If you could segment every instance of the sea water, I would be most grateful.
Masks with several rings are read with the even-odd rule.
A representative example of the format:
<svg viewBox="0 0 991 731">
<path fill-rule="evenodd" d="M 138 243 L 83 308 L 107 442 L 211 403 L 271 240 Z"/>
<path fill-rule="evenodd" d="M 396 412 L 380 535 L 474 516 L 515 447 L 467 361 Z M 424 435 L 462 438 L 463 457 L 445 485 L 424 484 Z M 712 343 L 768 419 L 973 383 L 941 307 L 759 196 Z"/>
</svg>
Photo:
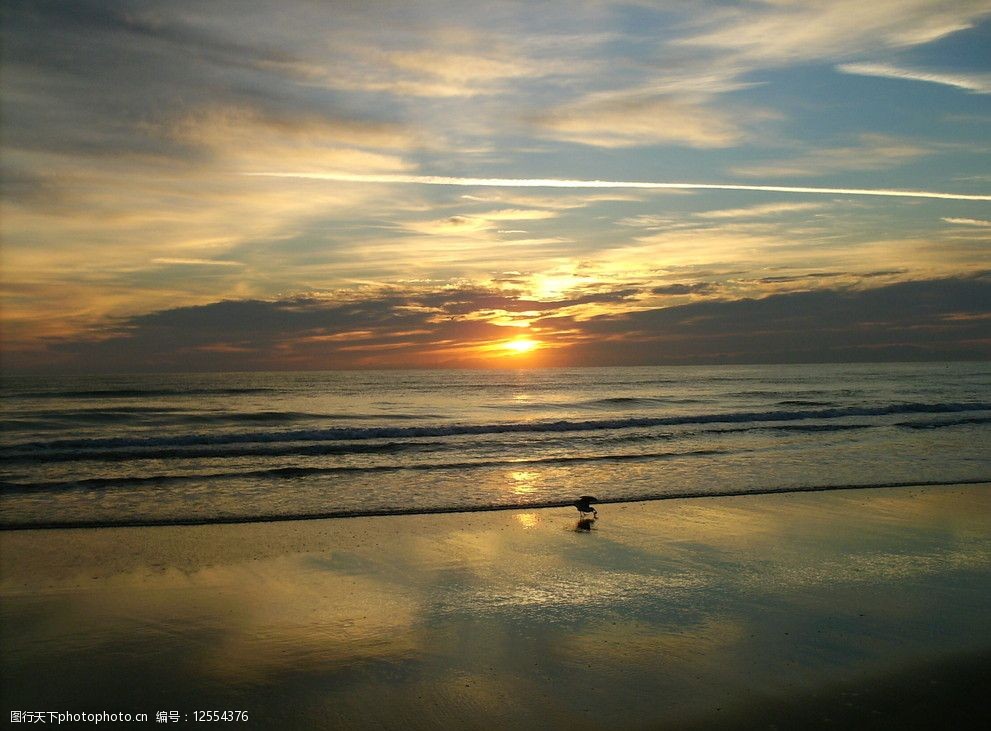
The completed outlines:
<svg viewBox="0 0 991 731">
<path fill-rule="evenodd" d="M 957 363 L 552 369 L 316 372 L 5 378 L 2 387 L 0 522 L 5 527 L 181 523 L 467 510 L 564 504 L 585 493 L 607 501 L 752 492 L 991 481 L 991 364 Z"/>
</svg>

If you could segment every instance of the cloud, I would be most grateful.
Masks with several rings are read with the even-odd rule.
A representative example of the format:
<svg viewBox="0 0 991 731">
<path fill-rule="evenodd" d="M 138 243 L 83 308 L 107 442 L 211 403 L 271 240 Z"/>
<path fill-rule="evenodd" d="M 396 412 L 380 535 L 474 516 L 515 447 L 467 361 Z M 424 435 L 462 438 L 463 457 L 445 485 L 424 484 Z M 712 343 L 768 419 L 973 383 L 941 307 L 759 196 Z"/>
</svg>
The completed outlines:
<svg viewBox="0 0 991 731">
<path fill-rule="evenodd" d="M 270 300 L 229 300 L 198 306 L 167 309 L 123 319 L 110 331 L 54 341 L 30 366 L 71 370 L 256 369 L 485 364 L 484 346 L 507 339 L 516 331 L 494 323 L 508 312 L 529 317 L 531 334 L 546 344 L 546 362 L 562 365 L 733 362 L 784 362 L 991 357 L 991 281 L 986 276 L 895 283 L 872 289 L 824 289 L 734 300 L 704 300 L 673 307 L 643 308 L 634 297 L 635 290 L 605 290 L 544 302 L 484 287 L 407 290 L 392 288 L 353 292 L 333 299 L 311 296 Z M 661 295 L 707 294 L 711 285 L 698 282 L 658 285 L 652 292 Z M 572 311 L 577 305 L 622 304 L 625 310 L 588 317 Z"/>
<path fill-rule="evenodd" d="M 848 171 L 873 170 L 894 167 L 933 153 L 932 148 L 884 135 L 864 134 L 859 137 L 859 144 L 843 147 L 813 149 L 805 154 L 795 158 L 741 166 L 730 168 L 733 173 L 749 177 L 801 177 Z"/>
<path fill-rule="evenodd" d="M 743 139 L 743 133 L 736 121 L 726 113 L 687 97 L 665 96 L 644 97 L 637 95 L 612 95 L 557 108 L 536 117 L 534 121 L 541 133 L 559 140 L 606 148 L 614 148 L 670 144 L 684 145 L 700 148 L 719 148 L 735 145 Z"/>
<path fill-rule="evenodd" d="M 444 176 L 387 174 L 379 175 L 368 175 L 343 172 L 305 172 L 259 171 L 244 174 L 259 177 L 294 178 L 331 181 L 472 187 L 581 188 L 664 190 L 676 189 L 687 190 L 725 190 L 868 196 L 919 198 L 984 201 L 991 200 L 991 195 L 963 194 L 931 191 L 797 186 L 756 185 L 723 183 L 661 182 L 640 182 L 597 180 L 578 180 L 535 178 L 525 179 L 495 178 L 475 178 Z"/>
<path fill-rule="evenodd" d="M 810 273 L 791 275 L 774 275 L 761 278 L 757 281 L 763 284 L 771 284 L 801 282 L 802 281 L 824 279 L 846 277 L 846 274 L 839 272 L 810 272 Z"/>
<path fill-rule="evenodd" d="M 169 8 L 137 3 L 125 9 L 107 3 L 83 1 L 70 4 L 51 2 L 10 3 L 4 6 L 4 95 L 18 102 L 5 107 L 5 144 L 19 148 L 94 155 L 110 153 L 153 158 L 183 158 L 183 147 L 156 133 L 161 121 L 194 107 L 210 104 L 241 104 L 275 111 L 312 106 L 281 88 L 269 74 L 257 79 L 259 68 L 266 64 L 292 64 L 294 56 L 276 48 L 232 39 L 208 23 L 197 24 L 176 5 Z"/>
<path fill-rule="evenodd" d="M 626 217 L 617 221 L 619 225 L 635 228 L 639 228 L 650 231 L 663 230 L 673 230 L 683 228 L 689 228 L 694 227 L 692 223 L 676 217 L 650 214 L 638 214 L 640 215 Z"/>
<path fill-rule="evenodd" d="M 991 221 L 980 219 L 964 218 L 944 217 L 940 220 L 951 224 L 978 227 L 991 227 Z"/>
<path fill-rule="evenodd" d="M 532 209 L 503 209 L 482 213 L 477 215 L 489 221 L 511 221 L 542 220 L 556 217 L 560 214 L 555 211 L 540 210 Z"/>
<path fill-rule="evenodd" d="M 869 4 L 858 0 L 831 0 L 827 2 L 773 2 L 726 8 L 700 23 L 705 29 L 674 41 L 675 45 L 716 49 L 733 54 L 752 63 L 772 64 L 791 63 L 829 57 L 882 47 L 899 48 L 921 45 L 971 27 L 991 11 L 985 0 L 878 0 Z"/>
<path fill-rule="evenodd" d="M 41 349 L 9 351 L 11 367 L 16 369 L 19 363 L 46 364 L 68 370 L 156 370 L 351 367 L 382 365 L 433 366 L 456 364 L 485 364 L 493 356 L 480 353 L 481 348 L 518 334 L 518 329 L 505 327 L 514 321 L 570 311 L 577 307 L 623 302 L 637 293 L 631 289 L 602 289 L 542 300 L 494 287 L 468 285 L 459 287 L 381 287 L 339 292 L 332 296 L 311 295 L 270 300 L 232 299 L 200 305 L 170 308 L 124 318 L 73 337 L 53 336 Z"/>
<path fill-rule="evenodd" d="M 624 364 L 731 362 L 737 363 L 984 359 L 991 357 L 991 279 L 979 278 L 903 282 L 866 290 L 823 289 L 774 295 L 758 299 L 708 301 L 595 318 L 580 324 L 585 337 L 570 354 L 583 363 Z M 629 361 L 617 353 L 617 343 L 628 343 Z M 579 326 L 568 321 L 558 321 L 556 327 Z"/>
<path fill-rule="evenodd" d="M 498 203 L 506 205 L 534 207 L 532 208 L 559 210 L 584 208 L 597 203 L 624 202 L 637 202 L 643 199 L 638 196 L 616 192 L 606 193 L 590 193 L 571 195 L 556 194 L 552 195 L 540 195 L 511 191 L 494 191 L 483 195 L 473 195 L 469 194 L 461 195 L 460 198 L 474 203 Z"/>
<path fill-rule="evenodd" d="M 985 6 L 968 0 L 866 4 L 778 2 L 642 3 L 601 2 L 493 3 L 216 2 L 140 0 L 134 2 L 9 0 L 0 23 L 4 105 L 2 124 L 2 309 L 5 349 L 75 332 L 108 333 L 107 323 L 128 323 L 132 315 L 229 301 L 285 302 L 284 292 L 330 292 L 362 282 L 493 283 L 493 272 L 520 270 L 521 288 L 543 273 L 563 271 L 601 278 L 603 287 L 634 289 L 649 303 L 653 286 L 711 280 L 727 297 L 767 290 L 743 281 L 805 268 L 886 266 L 879 258 L 899 261 L 917 277 L 978 268 L 982 227 L 937 219 L 981 213 L 956 200 L 988 201 L 974 175 L 979 159 L 966 152 L 977 127 L 954 126 L 982 97 L 946 94 L 947 108 L 918 111 L 916 122 L 947 140 L 923 144 L 894 137 L 850 138 L 862 123 L 901 125 L 858 96 L 842 109 L 818 94 L 824 70 L 932 39 L 977 22 Z M 853 173 L 837 188 L 765 185 L 785 178 L 720 178 L 734 164 L 785 157 L 782 149 L 801 151 L 777 165 L 792 169 L 811 163 L 824 172 L 888 167 L 932 155 L 934 163 L 912 183 L 907 178 L 872 189 Z M 867 206 L 830 200 L 850 194 L 928 200 L 915 217 L 896 217 L 905 206 Z M 921 68 L 951 68 L 963 58 L 946 43 L 926 49 Z M 811 224 L 797 207 L 815 199 L 844 208 Z M 578 319 L 629 305 L 622 301 L 569 305 Z M 240 174 L 267 170 L 309 174 L 311 182 Z M 251 339 L 206 342 L 203 347 L 251 350 Z M 832 80 L 860 94 L 869 86 L 835 74 Z M 649 241 L 636 237 L 677 228 L 683 235 Z M 403 338 L 371 343 L 402 354 Z M 796 117 L 773 120 L 760 100 Z M 831 113 L 805 124 L 825 100 Z M 720 273 L 699 272 L 701 260 Z M 783 141 L 790 132 L 810 142 Z"/>
<path fill-rule="evenodd" d="M 352 49 L 353 56 L 365 62 L 356 67 L 362 70 L 356 73 L 353 66 L 340 69 L 327 70 L 322 76 L 322 82 L 331 87 L 364 91 L 428 97 L 468 97 L 505 91 L 505 82 L 516 79 L 541 75 L 541 69 L 511 52 L 498 53 L 490 47 L 488 56 L 472 51 L 443 48 L 429 48 L 391 51 L 373 50 L 367 48 Z"/>
<path fill-rule="evenodd" d="M 227 150 L 240 149 L 245 158 L 258 154 L 250 148 L 262 145 L 286 151 L 294 148 L 303 152 L 315 152 L 325 148 L 348 146 L 363 148 L 407 149 L 416 146 L 416 139 L 412 133 L 401 125 L 366 119 L 310 113 L 305 111 L 270 111 L 244 104 L 206 104 L 170 122 L 160 133 L 184 144 Z"/>
<path fill-rule="evenodd" d="M 696 213 L 697 217 L 712 219 L 730 219 L 763 217 L 789 213 L 822 209 L 823 205 L 816 203 L 769 203 L 742 208 L 713 210 Z"/>
<path fill-rule="evenodd" d="M 501 58 L 432 49 L 423 49 L 415 51 L 397 51 L 387 54 L 388 62 L 399 69 L 416 71 L 448 81 L 461 83 L 484 80 L 513 78 L 527 75 L 531 71 L 528 67 L 510 57 Z"/>
<path fill-rule="evenodd" d="M 942 73 L 903 68 L 888 64 L 874 63 L 848 63 L 839 65 L 835 68 L 844 73 L 849 74 L 885 78 L 918 81 L 944 85 L 982 94 L 991 93 L 991 74 L 981 74 Z"/>
<path fill-rule="evenodd" d="M 470 16 L 434 24 L 414 24 L 413 28 L 396 27 L 396 18 L 384 24 L 359 21 L 351 34 L 342 34 L 328 43 L 331 62 L 320 65 L 311 64 L 306 70 L 307 82 L 330 89 L 378 95 L 387 94 L 399 97 L 419 97 L 444 102 L 476 101 L 481 98 L 514 93 L 521 84 L 550 79 L 567 79 L 603 71 L 600 63 L 579 57 L 583 48 L 602 42 L 593 32 L 569 39 L 559 32 L 543 33 L 525 26 L 517 33 L 474 26 Z M 431 11 L 421 6 L 411 7 L 413 15 L 429 15 Z M 461 6 L 456 9 L 459 16 L 473 15 L 472 8 Z M 527 15 L 536 15 L 532 8 Z"/>
<path fill-rule="evenodd" d="M 772 2 L 719 5 L 687 21 L 681 34 L 662 42 L 659 56 L 671 58 L 677 72 L 660 71 L 661 84 L 678 84 L 680 79 L 699 79 L 699 88 L 716 93 L 734 92 L 758 82 L 754 77 L 762 71 L 824 61 L 833 64 L 840 60 L 876 53 L 880 49 L 904 49 L 926 44 L 974 27 L 991 13 L 991 6 L 984 0 L 881 0 L 866 4 L 858 0 L 830 0 L 826 2 Z"/>
<path fill-rule="evenodd" d="M 224 260 L 198 259 L 192 258 L 174 258 L 163 257 L 151 259 L 152 263 L 156 264 L 189 266 L 208 266 L 237 267 L 244 266 L 243 262 Z"/>
<path fill-rule="evenodd" d="M 402 229 L 426 234 L 458 236 L 495 230 L 501 222 L 549 220 L 558 216 L 558 211 L 530 209 L 500 209 L 484 212 L 474 213 L 470 215 L 455 215 L 440 219 L 423 221 L 408 221 L 401 224 Z M 503 230 L 498 233 L 528 233 L 525 231 Z"/>
<path fill-rule="evenodd" d="M 710 293 L 716 289 L 715 284 L 704 282 L 690 283 L 692 284 L 680 283 L 670 284 L 654 287 L 650 290 L 652 294 L 661 295 L 676 295 L 699 294 L 706 294 Z"/>
<path fill-rule="evenodd" d="M 299 89 L 299 65 L 306 61 L 293 44 L 274 38 L 263 7 L 226 14 L 218 4 L 207 11 L 182 2 L 114 4 L 82 1 L 69 4 L 43 1 L 5 4 L 0 45 L 4 78 L 2 227 L 4 280 L 32 286 L 37 295 L 33 307 L 6 297 L 3 310 L 5 341 L 31 339 L 40 333 L 92 326 L 123 313 L 156 309 L 166 302 L 185 304 L 226 296 L 264 295 L 299 288 L 292 265 L 302 257 L 285 245 L 315 218 L 360 217 L 370 204 L 380 216 L 407 205 L 400 195 L 383 202 L 373 188 L 345 184 L 303 195 L 277 184 L 259 186 L 235 174 L 240 170 L 289 164 L 310 169 L 397 172 L 413 169 L 406 153 L 430 142 L 429 135 L 381 113 Z M 237 32 L 243 22 L 252 32 Z"/>
<path fill-rule="evenodd" d="M 587 270 L 612 281 L 633 281 L 644 277 L 678 281 L 702 279 L 732 286 L 732 292 L 739 296 L 752 296 L 768 289 L 754 284 L 763 276 L 783 274 L 804 274 L 817 271 L 843 271 L 849 273 L 848 281 L 854 281 L 864 272 L 892 270 L 892 261 L 909 271 L 899 279 L 947 276 L 982 270 L 980 242 L 954 241 L 946 232 L 939 237 L 910 230 L 899 236 L 864 238 L 861 230 L 874 214 L 870 208 L 827 217 L 845 219 L 842 225 L 809 225 L 802 220 L 796 225 L 787 221 L 702 220 L 686 216 L 679 224 L 645 229 L 588 257 Z"/>
</svg>

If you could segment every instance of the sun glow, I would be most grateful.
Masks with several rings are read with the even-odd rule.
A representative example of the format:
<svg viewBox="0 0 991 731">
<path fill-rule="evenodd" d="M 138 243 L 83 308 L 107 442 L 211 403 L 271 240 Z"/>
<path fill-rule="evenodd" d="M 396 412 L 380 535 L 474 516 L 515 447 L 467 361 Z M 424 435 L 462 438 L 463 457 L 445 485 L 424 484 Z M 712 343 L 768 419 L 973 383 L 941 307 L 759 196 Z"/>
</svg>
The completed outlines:
<svg viewBox="0 0 991 731">
<path fill-rule="evenodd" d="M 527 338 L 517 338 L 503 343 L 504 348 L 514 354 L 523 354 L 528 353 L 540 347 L 540 342 Z"/>
</svg>

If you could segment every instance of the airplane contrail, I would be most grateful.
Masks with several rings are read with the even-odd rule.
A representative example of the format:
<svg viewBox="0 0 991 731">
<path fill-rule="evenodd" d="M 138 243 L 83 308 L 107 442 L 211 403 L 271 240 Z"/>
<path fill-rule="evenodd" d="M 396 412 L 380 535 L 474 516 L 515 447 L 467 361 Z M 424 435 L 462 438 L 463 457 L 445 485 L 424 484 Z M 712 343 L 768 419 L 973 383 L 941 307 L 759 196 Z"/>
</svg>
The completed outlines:
<svg viewBox="0 0 991 731">
<path fill-rule="evenodd" d="M 445 186 L 481 187 L 572 188 L 599 189 L 640 189 L 727 190 L 790 193 L 918 198 L 972 201 L 991 201 L 991 195 L 977 195 L 911 190 L 844 188 L 736 184 L 728 183 L 656 182 L 642 182 L 595 180 L 482 178 L 392 174 L 357 174 L 341 172 L 251 172 L 244 175 L 259 177 L 273 177 L 365 183 L 392 183 Z"/>
</svg>

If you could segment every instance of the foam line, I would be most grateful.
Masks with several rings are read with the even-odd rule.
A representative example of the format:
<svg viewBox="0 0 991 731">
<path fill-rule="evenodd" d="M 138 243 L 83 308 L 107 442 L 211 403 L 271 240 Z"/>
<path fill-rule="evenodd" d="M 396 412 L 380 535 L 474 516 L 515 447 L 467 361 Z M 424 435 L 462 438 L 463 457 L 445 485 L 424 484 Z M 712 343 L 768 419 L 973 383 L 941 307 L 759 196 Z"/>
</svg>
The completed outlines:
<svg viewBox="0 0 991 731">
<path fill-rule="evenodd" d="M 565 500 L 527 503 L 440 507 L 431 509 L 391 508 L 350 511 L 345 510 L 316 513 L 294 513 L 247 516 L 226 516 L 183 518 L 143 518 L 114 520 L 44 521 L 29 523 L 0 522 L 0 530 L 38 530 L 183 526 L 263 523 L 327 519 L 469 513 L 573 507 L 573 502 Z M 600 500 L 598 504 L 632 503 L 676 499 L 717 498 L 796 493 L 825 492 L 851 490 L 964 485 L 991 485 L 991 477 L 945 481 L 921 481 L 809 486 L 788 486 L 757 489 L 734 489 L 705 493 L 695 493 L 646 495 Z"/>
</svg>

